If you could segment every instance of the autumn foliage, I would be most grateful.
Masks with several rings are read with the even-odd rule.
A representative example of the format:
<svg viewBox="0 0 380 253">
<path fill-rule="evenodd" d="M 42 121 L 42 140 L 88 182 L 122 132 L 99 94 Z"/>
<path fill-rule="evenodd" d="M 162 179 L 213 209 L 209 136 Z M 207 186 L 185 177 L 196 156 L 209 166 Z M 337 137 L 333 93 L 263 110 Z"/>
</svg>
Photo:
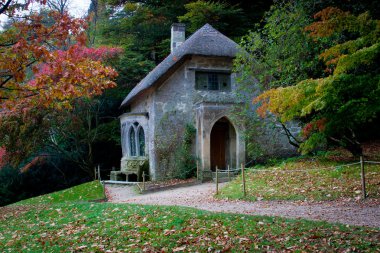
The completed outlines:
<svg viewBox="0 0 380 253">
<path fill-rule="evenodd" d="M 110 88 L 116 85 L 112 80 L 117 76 L 116 71 L 102 64 L 103 61 L 118 54 L 120 49 L 103 47 L 95 49 L 85 47 L 86 39 L 85 30 L 87 25 L 85 20 L 72 18 L 66 13 L 62 14 L 52 11 L 47 17 L 37 14 L 33 14 L 17 22 L 10 28 L 0 34 L 0 70 L 0 107 L 8 112 L 20 109 L 26 109 L 38 105 L 57 108 L 70 107 L 70 100 L 80 97 L 89 97 L 101 94 L 104 89 Z M 48 17 L 50 22 L 45 21 Z"/>
<path fill-rule="evenodd" d="M 119 48 L 105 47 L 91 48 L 87 47 L 87 20 L 70 17 L 67 12 L 45 11 L 24 13 L 31 2 L 45 4 L 44 0 L 26 1 L 26 5 L 19 5 L 11 0 L 0 0 L 0 14 L 16 17 L 0 34 L 0 147 L 6 147 L 8 155 L 5 162 L 17 166 L 27 158 L 39 153 L 43 149 L 47 149 L 46 145 L 54 135 L 52 131 L 54 125 L 59 119 L 58 115 L 69 114 L 78 104 L 78 100 L 84 100 L 102 94 L 104 90 L 116 86 L 114 80 L 117 75 L 116 71 L 107 65 L 111 59 L 119 55 L 123 51 Z M 19 12 L 21 8 L 24 12 Z"/>
<path fill-rule="evenodd" d="M 364 135 L 370 133 L 376 126 L 380 111 L 380 77 L 379 73 L 380 51 L 380 21 L 371 19 L 367 12 L 356 16 L 333 7 L 329 7 L 315 14 L 316 21 L 304 29 L 316 41 L 327 38 L 331 39 L 333 46 L 327 48 L 320 54 L 320 58 L 326 66 L 326 76 L 318 79 L 307 79 L 289 87 L 272 89 L 263 93 L 254 99 L 254 103 L 259 103 L 258 113 L 263 117 L 269 112 L 279 117 L 282 122 L 298 120 L 304 123 L 303 133 L 304 141 L 301 145 L 301 151 L 305 153 L 310 152 L 315 148 L 328 142 L 333 142 L 348 149 L 354 154 L 361 154 L 362 150 L 360 142 Z"/>
<path fill-rule="evenodd" d="M 1 147 L 0 148 L 0 168 L 4 165 L 6 164 L 4 164 L 5 160 L 4 160 L 5 158 L 5 153 L 6 155 L 5 150 L 5 149 Z"/>
</svg>

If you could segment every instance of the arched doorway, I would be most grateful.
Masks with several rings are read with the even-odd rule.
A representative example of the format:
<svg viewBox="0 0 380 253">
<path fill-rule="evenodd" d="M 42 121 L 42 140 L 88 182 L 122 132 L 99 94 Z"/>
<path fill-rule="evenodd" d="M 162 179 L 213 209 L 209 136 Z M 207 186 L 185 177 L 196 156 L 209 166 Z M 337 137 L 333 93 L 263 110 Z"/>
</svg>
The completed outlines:
<svg viewBox="0 0 380 253">
<path fill-rule="evenodd" d="M 234 168 L 236 165 L 236 132 L 234 127 L 226 117 L 223 117 L 216 122 L 213 127 L 211 131 L 210 138 L 210 146 L 211 170 L 215 171 L 216 167 L 223 170 L 227 169 L 227 165 L 230 165 L 230 168 Z"/>
</svg>

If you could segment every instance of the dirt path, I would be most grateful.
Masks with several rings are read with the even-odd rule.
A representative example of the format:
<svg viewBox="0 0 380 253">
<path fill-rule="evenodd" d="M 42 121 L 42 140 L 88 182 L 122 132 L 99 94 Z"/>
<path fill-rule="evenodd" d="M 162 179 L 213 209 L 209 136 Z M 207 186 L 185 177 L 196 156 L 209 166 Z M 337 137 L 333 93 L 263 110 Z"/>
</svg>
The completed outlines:
<svg viewBox="0 0 380 253">
<path fill-rule="evenodd" d="M 303 218 L 313 220 L 321 220 L 331 222 L 335 222 L 352 225 L 375 227 L 380 228 L 380 206 L 377 201 L 355 202 L 349 202 L 333 201 L 312 203 L 296 201 L 260 201 L 254 202 L 236 201 L 218 200 L 213 198 L 215 185 L 211 183 L 204 183 L 204 184 L 147 194 L 141 195 L 135 192 L 133 188 L 129 186 L 106 186 L 106 191 L 110 202 L 119 203 L 128 203 L 158 205 L 181 206 L 192 207 L 205 210 L 217 212 L 236 213 L 254 215 L 259 215 L 278 216 L 292 218 Z"/>
</svg>

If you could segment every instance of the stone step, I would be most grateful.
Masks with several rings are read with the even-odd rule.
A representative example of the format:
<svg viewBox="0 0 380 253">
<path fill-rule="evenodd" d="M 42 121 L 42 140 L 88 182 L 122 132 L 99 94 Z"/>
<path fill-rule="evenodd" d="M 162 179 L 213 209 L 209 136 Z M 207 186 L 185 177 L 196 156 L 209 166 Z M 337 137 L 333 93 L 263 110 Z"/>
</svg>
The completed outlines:
<svg viewBox="0 0 380 253">
<path fill-rule="evenodd" d="M 111 180 L 107 180 L 105 181 L 101 181 L 105 184 L 116 185 L 135 185 L 139 183 L 140 182 L 136 182 L 120 181 Z"/>
</svg>

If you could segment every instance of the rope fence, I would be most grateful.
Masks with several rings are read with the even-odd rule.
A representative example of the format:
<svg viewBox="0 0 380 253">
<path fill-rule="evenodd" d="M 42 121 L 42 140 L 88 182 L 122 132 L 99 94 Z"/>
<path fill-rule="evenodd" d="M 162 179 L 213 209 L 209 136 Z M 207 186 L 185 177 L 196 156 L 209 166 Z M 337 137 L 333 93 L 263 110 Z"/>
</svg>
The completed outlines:
<svg viewBox="0 0 380 253">
<path fill-rule="evenodd" d="M 312 171 L 329 170 L 336 170 L 341 168 L 342 167 L 348 167 L 353 165 L 357 165 L 361 163 L 360 162 L 356 162 L 354 163 L 346 164 L 342 165 L 325 167 L 321 168 L 301 169 L 297 170 L 287 170 L 275 169 L 269 170 L 259 169 L 255 170 L 254 169 L 255 173 L 262 172 L 299 172 L 308 172 Z"/>
<path fill-rule="evenodd" d="M 222 170 L 218 169 L 219 172 L 230 172 L 241 171 L 241 169 L 225 170 Z"/>
<path fill-rule="evenodd" d="M 308 172 L 312 171 L 329 170 L 335 170 L 339 169 L 343 167 L 348 167 L 353 165 L 357 165 L 361 163 L 362 162 L 356 162 L 354 163 L 344 164 L 336 166 L 332 166 L 320 168 L 303 169 L 287 170 L 279 169 L 281 168 L 275 169 L 277 168 L 269 170 L 267 169 L 254 169 L 244 168 L 244 170 L 254 171 L 255 173 L 264 172 L 284 172 L 282 173 L 291 172 Z M 218 169 L 218 172 L 222 173 L 231 172 L 242 171 L 241 167 L 240 169 L 224 170 Z M 370 162 L 364 161 L 367 163 L 380 164 L 380 162 Z"/>
<path fill-rule="evenodd" d="M 246 186 L 245 171 L 248 170 L 255 173 L 269 172 L 271 173 L 275 172 L 276 173 L 282 173 L 303 172 L 308 173 L 314 171 L 318 171 L 329 170 L 331 171 L 340 169 L 343 167 L 348 167 L 356 165 L 360 165 L 360 171 L 363 199 L 367 198 L 366 187 L 366 181 L 365 164 L 380 164 L 380 162 L 376 161 L 365 161 L 361 155 L 359 162 L 356 162 L 345 164 L 320 168 L 301 169 L 289 170 L 284 170 L 279 168 L 270 170 L 266 169 L 248 169 L 244 167 L 244 164 L 241 164 L 241 168 L 234 169 L 230 170 L 229 165 L 227 170 L 220 170 L 216 165 L 215 172 L 216 176 L 215 180 L 216 186 L 216 195 L 220 194 L 219 193 L 219 184 L 220 174 L 228 173 L 228 180 L 230 180 L 230 173 L 241 172 L 242 178 L 242 187 L 243 195 L 246 196 Z"/>
<path fill-rule="evenodd" d="M 364 161 L 365 163 L 374 164 L 380 164 L 380 162 L 374 161 Z"/>
</svg>

